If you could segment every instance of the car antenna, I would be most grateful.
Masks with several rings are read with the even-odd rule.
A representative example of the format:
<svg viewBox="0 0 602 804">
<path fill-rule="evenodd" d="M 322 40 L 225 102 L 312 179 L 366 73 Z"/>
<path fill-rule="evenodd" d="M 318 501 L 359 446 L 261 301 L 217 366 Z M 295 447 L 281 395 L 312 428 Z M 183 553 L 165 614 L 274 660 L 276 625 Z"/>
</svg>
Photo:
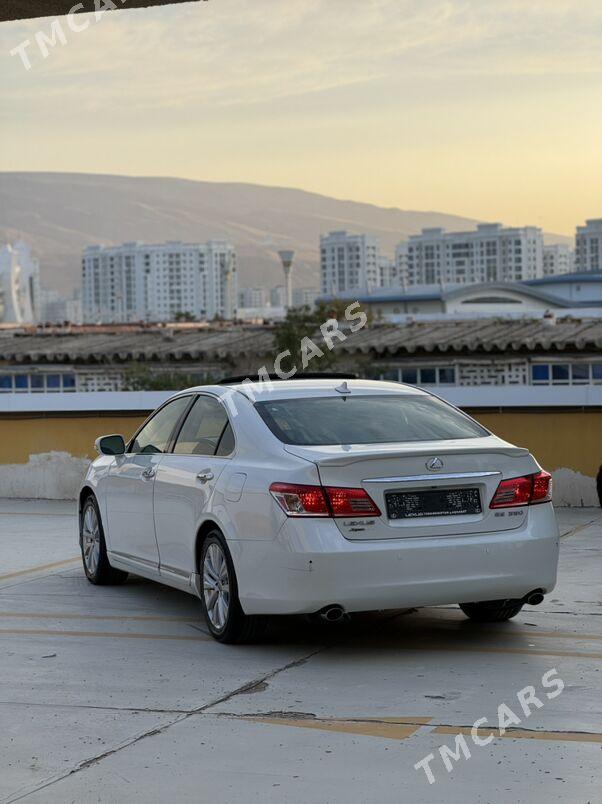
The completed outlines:
<svg viewBox="0 0 602 804">
<path fill-rule="evenodd" d="M 351 390 L 348 385 L 347 381 L 343 381 L 339 387 L 338 385 L 335 389 L 338 393 L 345 394 L 350 394 Z"/>
</svg>

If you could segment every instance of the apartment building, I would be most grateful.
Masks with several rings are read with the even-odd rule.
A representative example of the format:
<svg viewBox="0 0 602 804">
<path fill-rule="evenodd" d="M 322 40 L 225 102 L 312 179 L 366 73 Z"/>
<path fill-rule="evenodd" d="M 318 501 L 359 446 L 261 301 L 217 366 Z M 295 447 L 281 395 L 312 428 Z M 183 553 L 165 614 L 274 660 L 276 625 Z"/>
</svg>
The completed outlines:
<svg viewBox="0 0 602 804">
<path fill-rule="evenodd" d="M 578 226 L 576 232 L 575 270 L 578 272 L 602 271 L 602 218 L 596 219 L 589 219 L 584 226 Z"/>
<path fill-rule="evenodd" d="M 410 236 L 406 244 L 400 244 L 398 254 L 403 255 L 402 245 L 407 249 L 407 285 L 429 285 L 445 283 L 462 283 L 522 281 L 543 277 L 543 237 L 541 229 L 531 226 L 511 228 L 495 223 L 478 225 L 476 230 L 467 232 L 447 232 L 441 228 L 424 228 L 421 234 Z"/>
<path fill-rule="evenodd" d="M 379 286 L 380 251 L 378 238 L 365 234 L 350 234 L 341 229 L 320 237 L 321 292 L 332 294 L 356 289 L 361 290 L 368 290 Z"/>
<path fill-rule="evenodd" d="M 554 244 L 550 245 L 544 245 L 543 250 L 543 276 L 552 276 L 570 273 L 574 270 L 574 252 L 568 245 L 562 244 Z"/>
<path fill-rule="evenodd" d="M 133 321 L 170 321 L 181 315 L 186 315 L 198 320 L 211 320 L 217 316 L 228 320 L 235 315 L 237 296 L 236 258 L 234 246 L 226 241 L 211 240 L 203 244 L 187 244 L 177 241 L 151 245 L 134 242 L 112 247 L 90 246 L 84 250 L 82 265 L 82 301 L 84 322 L 93 323 L 125 323 Z"/>
</svg>

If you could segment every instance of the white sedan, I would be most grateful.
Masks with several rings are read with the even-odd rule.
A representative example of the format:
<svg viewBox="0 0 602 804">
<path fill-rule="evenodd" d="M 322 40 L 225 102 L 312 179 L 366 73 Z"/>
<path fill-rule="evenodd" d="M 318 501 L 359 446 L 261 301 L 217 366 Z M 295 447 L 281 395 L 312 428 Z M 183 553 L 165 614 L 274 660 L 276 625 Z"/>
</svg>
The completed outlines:
<svg viewBox="0 0 602 804">
<path fill-rule="evenodd" d="M 351 612 L 458 603 L 468 617 L 482 621 L 502 621 L 515 616 L 525 603 L 538 604 L 556 585 L 559 537 L 551 499 L 551 479 L 527 450 L 501 440 L 465 414 L 428 392 L 395 383 L 336 378 L 277 381 L 256 385 L 234 381 L 189 389 L 173 396 L 148 418 L 127 445 L 120 435 L 101 436 L 95 444 L 100 455 L 89 468 L 79 496 L 80 540 L 86 577 L 94 584 L 122 583 L 130 572 L 199 596 L 210 633 L 221 642 L 246 641 L 256 634 L 266 615 L 309 613 L 335 620 Z"/>
</svg>

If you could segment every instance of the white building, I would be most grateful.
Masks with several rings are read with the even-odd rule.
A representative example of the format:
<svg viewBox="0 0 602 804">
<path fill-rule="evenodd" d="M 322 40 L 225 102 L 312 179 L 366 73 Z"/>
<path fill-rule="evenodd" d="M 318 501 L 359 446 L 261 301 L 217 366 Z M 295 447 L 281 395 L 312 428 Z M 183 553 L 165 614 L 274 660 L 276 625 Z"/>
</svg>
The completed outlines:
<svg viewBox="0 0 602 804">
<path fill-rule="evenodd" d="M 37 322 L 40 291 L 40 282 L 39 263 L 32 255 L 28 246 L 23 241 L 18 241 L 13 244 L 6 244 L 0 248 L 0 322 L 21 324 Z"/>
<path fill-rule="evenodd" d="M 585 226 L 578 226 L 576 232 L 576 243 L 575 266 L 576 272 L 602 271 L 602 218 L 587 220 Z"/>
<path fill-rule="evenodd" d="M 292 293 L 292 307 L 300 307 L 304 306 L 313 307 L 316 299 L 319 294 L 319 290 L 314 287 L 302 287 L 298 288 L 293 288 Z"/>
<path fill-rule="evenodd" d="M 320 237 L 321 290 L 322 294 L 334 294 L 354 290 L 369 290 L 379 286 L 379 269 L 380 261 L 379 242 L 376 237 L 365 234 L 358 235 L 348 234 L 345 230 L 331 232 Z"/>
<path fill-rule="evenodd" d="M 562 244 L 555 244 L 551 245 L 544 245 L 543 250 L 543 276 L 552 276 L 571 273 L 574 267 L 574 252 L 568 245 Z"/>
<path fill-rule="evenodd" d="M 38 322 L 44 324 L 60 324 L 67 322 L 74 324 L 81 324 L 83 320 L 82 311 L 81 293 L 78 288 L 71 298 L 63 296 L 56 290 L 41 287 L 38 318 Z"/>
<path fill-rule="evenodd" d="M 270 290 L 270 299 L 269 303 L 271 307 L 280 308 L 285 308 L 286 304 L 286 290 L 284 285 L 277 285 Z"/>
<path fill-rule="evenodd" d="M 269 291 L 263 287 L 250 287 L 248 288 L 244 288 L 239 292 L 238 301 L 238 306 L 241 308 L 258 308 L 267 307 L 269 304 Z"/>
<path fill-rule="evenodd" d="M 120 323 L 134 321 L 172 321 L 179 315 L 188 315 L 198 320 L 210 320 L 217 316 L 230 320 L 236 312 L 237 288 L 236 262 L 234 246 L 224 241 L 211 240 L 204 244 L 186 244 L 179 242 L 150 245 L 133 242 L 114 247 L 90 246 L 84 250 L 82 269 L 83 273 L 82 292 L 84 322 Z"/>
<path fill-rule="evenodd" d="M 397 286 L 404 287 L 407 285 L 408 261 L 408 243 L 404 241 L 398 244 L 395 251 L 395 268 L 396 272 Z"/>
<path fill-rule="evenodd" d="M 463 232 L 447 232 L 441 228 L 423 229 L 421 234 L 410 236 L 407 242 L 407 284 L 412 285 L 437 285 L 441 283 L 471 283 L 521 281 L 543 277 L 543 238 L 541 229 L 534 227 L 506 228 L 499 223 L 478 225 L 475 231 Z"/>
</svg>

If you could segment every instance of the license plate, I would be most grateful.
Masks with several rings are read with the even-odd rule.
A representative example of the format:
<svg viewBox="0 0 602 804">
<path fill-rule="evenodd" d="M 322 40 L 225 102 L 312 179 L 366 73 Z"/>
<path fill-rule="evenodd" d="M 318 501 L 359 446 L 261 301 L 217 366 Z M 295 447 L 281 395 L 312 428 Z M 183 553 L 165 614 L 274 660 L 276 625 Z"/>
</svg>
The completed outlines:
<svg viewBox="0 0 602 804">
<path fill-rule="evenodd" d="M 482 513 L 480 494 L 478 488 L 422 490 L 404 492 L 390 492 L 385 494 L 388 515 L 389 519 L 395 519 L 476 514 Z"/>
</svg>

